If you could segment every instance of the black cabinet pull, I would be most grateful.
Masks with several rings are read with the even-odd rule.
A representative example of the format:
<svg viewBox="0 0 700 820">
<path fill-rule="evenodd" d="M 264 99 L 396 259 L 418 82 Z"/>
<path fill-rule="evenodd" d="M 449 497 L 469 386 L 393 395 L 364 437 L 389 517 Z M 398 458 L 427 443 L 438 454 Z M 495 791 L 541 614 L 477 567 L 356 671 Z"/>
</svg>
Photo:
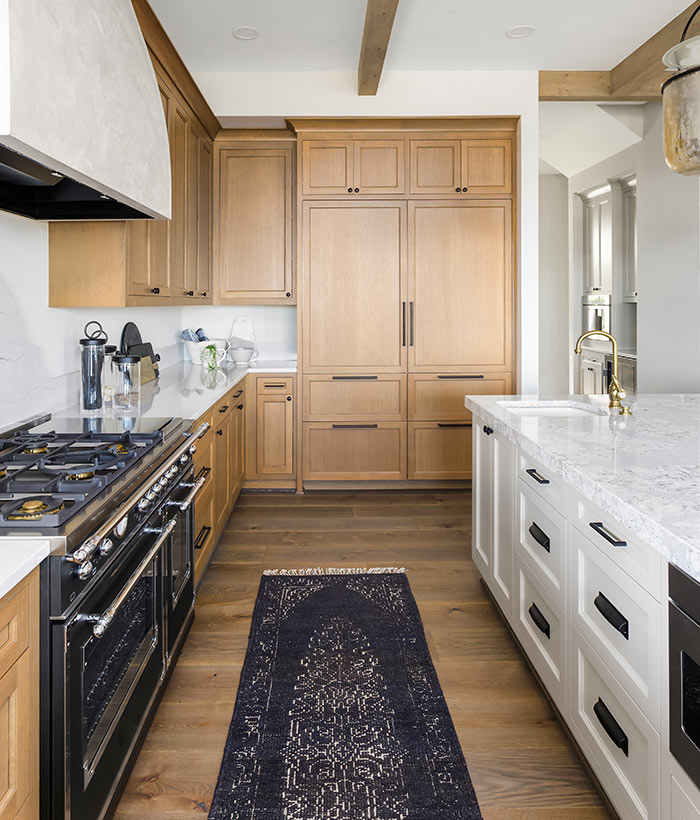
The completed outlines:
<svg viewBox="0 0 700 820">
<path fill-rule="evenodd" d="M 438 423 L 438 428 L 472 428 L 473 425 L 470 423 Z"/>
<path fill-rule="evenodd" d="M 158 295 L 160 292 L 160 288 L 158 287 L 153 287 L 151 290 L 152 293 Z"/>
<path fill-rule="evenodd" d="M 410 346 L 414 346 L 414 303 L 412 300 L 410 303 Z"/>
<path fill-rule="evenodd" d="M 286 400 L 289 402 L 293 401 L 292 400 L 292 396 L 287 396 Z"/>
<path fill-rule="evenodd" d="M 463 193 L 467 193 L 468 191 L 468 187 L 463 187 L 462 191 Z"/>
<path fill-rule="evenodd" d="M 438 380 L 482 380 L 486 377 L 482 374 L 478 374 L 474 375 L 438 375 Z"/>
<path fill-rule="evenodd" d="M 402 346 L 406 348 L 407 338 L 406 315 L 406 303 L 404 300 L 402 303 Z"/>
<path fill-rule="evenodd" d="M 488 426 L 484 426 L 483 428 L 483 432 L 488 436 L 492 435 L 494 431 L 493 430 L 492 428 Z"/>
<path fill-rule="evenodd" d="M 285 295 L 287 298 L 291 298 L 292 295 L 291 292 L 286 292 Z"/>
<path fill-rule="evenodd" d="M 526 473 L 532 477 L 538 484 L 542 485 L 546 485 L 550 484 L 550 481 L 539 474 L 536 469 L 532 468 L 526 470 Z"/>
<path fill-rule="evenodd" d="M 243 392 L 243 388 L 233 395 L 234 400 L 235 399 L 239 398 L 242 394 Z"/>
<path fill-rule="evenodd" d="M 227 411 L 229 406 L 227 405 L 225 405 L 219 408 L 219 413 L 223 414 L 224 413 Z"/>
<path fill-rule="evenodd" d="M 628 545 L 626 541 L 617 539 L 614 535 L 607 530 L 602 522 L 590 522 L 589 525 L 593 530 L 601 536 L 613 546 L 618 547 L 627 547 Z"/>
<path fill-rule="evenodd" d="M 203 526 L 198 534 L 194 544 L 194 549 L 201 549 L 206 542 L 212 530 L 212 528 L 207 525 Z"/>
<path fill-rule="evenodd" d="M 244 406 L 243 404 L 239 404 L 236 409 L 241 410 L 242 410 Z"/>
<path fill-rule="evenodd" d="M 378 429 L 378 424 L 332 424 L 332 429 Z"/>
<path fill-rule="evenodd" d="M 605 703 L 599 698 L 593 708 L 593 710 L 599 722 L 612 741 L 625 755 L 629 757 L 629 747 L 628 738 L 623 729 L 615 719 Z"/>
<path fill-rule="evenodd" d="M 209 467 L 205 467 L 197 474 L 196 478 L 197 480 L 204 477 L 205 479 L 211 472 L 211 468 Z"/>
<path fill-rule="evenodd" d="M 533 622 L 540 631 L 550 640 L 550 624 L 534 602 L 529 609 L 528 612 Z"/>
<path fill-rule="evenodd" d="M 223 430 L 221 429 L 219 430 L 217 430 L 216 433 L 217 436 L 222 436 L 223 434 Z"/>
<path fill-rule="evenodd" d="M 208 294 L 207 295 L 207 291 L 204 291 L 200 293 L 200 296 L 206 298 Z"/>
<path fill-rule="evenodd" d="M 612 603 L 600 590 L 594 601 L 595 606 L 601 614 L 625 639 L 629 640 L 629 624 L 628 620 Z"/>
<path fill-rule="evenodd" d="M 283 388 L 287 385 L 283 384 L 279 384 L 267 383 L 265 385 L 264 383 L 264 388 Z"/>
<path fill-rule="evenodd" d="M 378 380 L 379 377 L 376 375 L 349 375 L 347 376 L 332 376 L 332 380 L 343 381 L 357 381 L 374 380 Z"/>
<path fill-rule="evenodd" d="M 348 193 L 352 193 L 353 191 L 354 190 L 350 187 L 349 189 L 348 187 Z"/>
<path fill-rule="evenodd" d="M 355 188 L 354 191 L 355 193 L 359 193 L 359 188 Z"/>
<path fill-rule="evenodd" d="M 193 290 L 190 290 L 186 292 L 186 295 L 190 297 L 191 297 L 195 295 Z"/>
<path fill-rule="evenodd" d="M 459 187 L 458 187 L 455 189 L 457 193 L 460 193 L 461 192 L 461 188 Z"/>
<path fill-rule="evenodd" d="M 549 553 L 551 550 L 550 539 L 542 529 L 533 521 L 528 531 L 534 540 L 544 549 Z"/>
</svg>

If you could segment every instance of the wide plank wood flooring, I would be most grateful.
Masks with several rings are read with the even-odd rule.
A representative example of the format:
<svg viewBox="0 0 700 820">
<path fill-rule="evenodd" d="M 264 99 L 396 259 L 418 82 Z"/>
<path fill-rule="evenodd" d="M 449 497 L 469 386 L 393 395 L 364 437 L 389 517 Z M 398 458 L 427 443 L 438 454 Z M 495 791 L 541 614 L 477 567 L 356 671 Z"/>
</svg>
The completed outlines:
<svg viewBox="0 0 700 820">
<path fill-rule="evenodd" d="M 198 592 L 195 622 L 118 809 L 116 819 L 183 820 L 208 814 L 230 721 L 261 573 L 264 568 L 301 568 L 315 566 L 404 566 L 409 570 L 408 577 L 419 606 L 432 655 L 486 820 L 605 820 L 609 814 L 479 581 L 479 573 L 470 558 L 471 496 L 464 491 L 327 492 L 305 494 L 242 494 Z"/>
</svg>

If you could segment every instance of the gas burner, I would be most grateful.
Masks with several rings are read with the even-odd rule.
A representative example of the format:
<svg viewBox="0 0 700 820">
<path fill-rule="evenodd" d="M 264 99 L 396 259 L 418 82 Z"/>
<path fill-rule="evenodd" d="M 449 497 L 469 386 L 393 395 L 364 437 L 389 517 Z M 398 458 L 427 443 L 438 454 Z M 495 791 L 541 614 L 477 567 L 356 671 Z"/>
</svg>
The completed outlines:
<svg viewBox="0 0 700 820">
<path fill-rule="evenodd" d="M 58 436 L 54 433 L 37 434 L 25 433 L 18 433 L 4 443 L 21 449 L 25 455 L 39 455 L 47 453 L 49 448 L 49 443 L 54 442 Z"/>
<path fill-rule="evenodd" d="M 5 478 L 7 474 L 7 469 L 5 465 L 4 464 L 0 464 L 0 479 Z"/>
<path fill-rule="evenodd" d="M 68 452 L 55 454 L 41 460 L 41 467 L 51 473 L 58 473 L 68 481 L 82 481 L 91 479 L 99 472 L 113 468 L 118 465 L 118 459 L 116 455 L 101 451 L 92 450 L 84 452 Z"/>
<path fill-rule="evenodd" d="M 105 448 L 105 452 L 109 453 L 118 457 L 123 457 L 135 452 L 139 448 L 135 444 L 128 442 L 117 442 L 110 445 Z"/>
<path fill-rule="evenodd" d="M 3 506 L 1 511 L 3 515 L 7 520 L 18 521 L 24 520 L 35 521 L 41 520 L 44 516 L 53 515 L 64 509 L 64 500 L 58 497 L 49 496 L 41 498 L 28 498 L 23 500 L 11 502 Z"/>
</svg>

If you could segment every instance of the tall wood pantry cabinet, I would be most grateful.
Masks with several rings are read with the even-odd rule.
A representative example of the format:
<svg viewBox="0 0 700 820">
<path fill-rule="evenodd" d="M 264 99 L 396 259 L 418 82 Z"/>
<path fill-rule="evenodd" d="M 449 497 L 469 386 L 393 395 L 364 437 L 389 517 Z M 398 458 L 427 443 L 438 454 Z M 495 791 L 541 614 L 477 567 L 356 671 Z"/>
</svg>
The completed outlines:
<svg viewBox="0 0 700 820">
<path fill-rule="evenodd" d="M 514 214 L 516 120 L 402 121 L 403 131 L 393 121 L 292 121 L 298 135 L 300 225 L 298 263 L 300 272 L 303 484 L 341 480 L 424 481 L 464 480 L 471 477 L 471 416 L 464 406 L 464 394 L 511 393 L 513 388 Z"/>
</svg>

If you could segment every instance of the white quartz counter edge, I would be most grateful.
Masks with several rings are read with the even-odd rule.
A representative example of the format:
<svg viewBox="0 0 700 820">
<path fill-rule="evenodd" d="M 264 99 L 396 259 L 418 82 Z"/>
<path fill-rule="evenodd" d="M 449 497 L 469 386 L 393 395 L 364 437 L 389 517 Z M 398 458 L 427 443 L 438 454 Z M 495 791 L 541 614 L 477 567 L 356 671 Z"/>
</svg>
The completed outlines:
<svg viewBox="0 0 700 820">
<path fill-rule="evenodd" d="M 597 505 L 643 541 L 658 550 L 661 555 L 696 579 L 700 581 L 700 550 L 663 526 L 636 507 L 632 506 L 606 487 L 604 483 L 589 476 L 554 455 L 541 445 L 531 439 L 521 430 L 517 429 L 493 414 L 475 398 L 465 396 L 465 405 L 472 413 L 488 423 L 495 431 L 509 440 L 523 452 L 538 461 L 583 497 Z"/>
<path fill-rule="evenodd" d="M 0 599 L 9 592 L 50 554 L 50 542 L 45 540 L 2 540 L 2 566 L 0 570 Z"/>
</svg>

